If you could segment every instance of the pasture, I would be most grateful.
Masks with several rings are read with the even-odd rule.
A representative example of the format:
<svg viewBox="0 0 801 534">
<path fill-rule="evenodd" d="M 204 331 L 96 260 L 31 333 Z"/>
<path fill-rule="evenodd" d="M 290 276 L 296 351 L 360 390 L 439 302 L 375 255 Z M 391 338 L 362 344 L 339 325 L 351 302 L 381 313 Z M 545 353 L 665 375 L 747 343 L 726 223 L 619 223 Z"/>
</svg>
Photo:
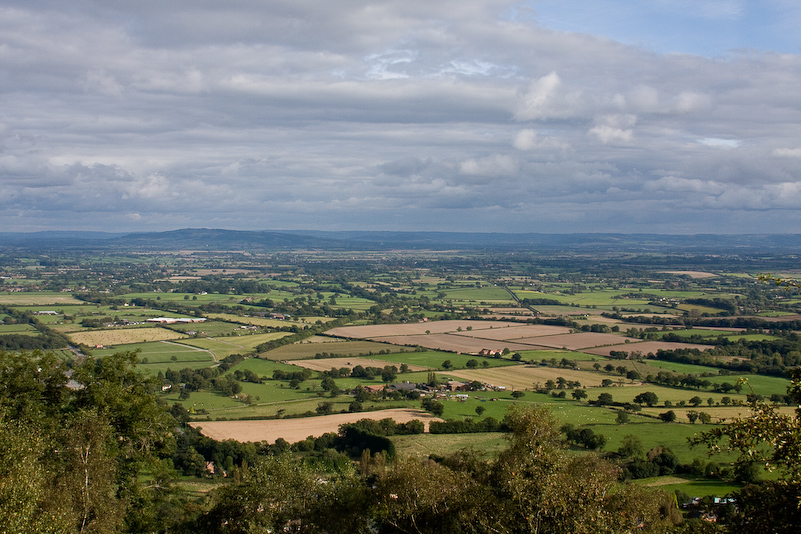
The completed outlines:
<svg viewBox="0 0 801 534">
<path fill-rule="evenodd" d="M 169 329 L 180 332 L 184 334 L 192 335 L 196 333 L 199 335 L 215 337 L 242 333 L 243 329 L 241 325 L 220 321 L 216 321 L 212 320 L 199 323 L 172 324 L 168 326 Z M 245 330 L 244 333 L 251 333 Z"/>
<path fill-rule="evenodd" d="M 231 336 L 219 338 L 189 338 L 182 340 L 185 344 L 208 350 L 215 355 L 217 359 L 222 359 L 232 354 L 239 354 L 253 352 L 256 346 L 267 341 L 280 338 L 292 334 L 284 332 L 275 332 L 277 333 L 256 334 L 237 336 Z"/>
<path fill-rule="evenodd" d="M 11 334 L 38 335 L 39 331 L 30 324 L 13 324 L 7 325 L 0 323 L 0 335 Z"/>
<path fill-rule="evenodd" d="M 213 355 L 207 351 L 171 341 L 159 341 L 155 342 L 120 345 L 105 349 L 95 349 L 91 351 L 93 356 L 102 357 L 118 352 L 129 351 L 139 351 L 140 362 L 136 369 L 155 375 L 160 371 L 164 372 L 169 368 L 176 369 L 188 368 L 197 369 L 212 366 L 215 361 Z"/>
</svg>

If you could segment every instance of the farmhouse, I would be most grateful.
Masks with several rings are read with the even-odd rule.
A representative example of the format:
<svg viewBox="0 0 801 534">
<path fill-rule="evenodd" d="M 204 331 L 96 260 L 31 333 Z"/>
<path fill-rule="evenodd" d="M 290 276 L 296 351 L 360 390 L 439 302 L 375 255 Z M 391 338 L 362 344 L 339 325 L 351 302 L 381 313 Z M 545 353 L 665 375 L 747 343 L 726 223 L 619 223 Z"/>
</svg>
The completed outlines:
<svg viewBox="0 0 801 534">
<path fill-rule="evenodd" d="M 452 380 L 447 383 L 448 390 L 453 391 L 470 391 L 471 387 L 469 383 L 458 381 Z"/>
</svg>

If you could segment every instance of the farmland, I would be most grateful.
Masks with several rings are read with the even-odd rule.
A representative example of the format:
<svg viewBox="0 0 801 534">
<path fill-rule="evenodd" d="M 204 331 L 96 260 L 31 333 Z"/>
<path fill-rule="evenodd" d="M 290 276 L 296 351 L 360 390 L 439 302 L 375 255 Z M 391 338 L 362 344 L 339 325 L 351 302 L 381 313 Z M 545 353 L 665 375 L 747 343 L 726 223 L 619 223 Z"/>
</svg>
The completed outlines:
<svg viewBox="0 0 801 534">
<path fill-rule="evenodd" d="M 88 267 L 81 276 L 81 292 L 32 289 L 57 282 L 40 273 L 18 287 L 31 290 L 0 293 L 0 341 L 15 350 L 51 349 L 70 367 L 90 358 L 102 360 L 120 352 L 134 353 L 137 369 L 153 379 L 158 396 L 177 418 L 215 440 L 307 442 L 362 418 L 382 419 L 436 421 L 473 425 L 471 433 L 389 435 L 400 456 L 440 458 L 470 446 L 491 459 L 509 444 L 500 424 L 514 407 L 548 406 L 560 424 L 590 430 L 606 438 L 597 453 L 624 467 L 630 463 L 617 455 L 627 436 L 636 435 L 641 442 L 640 460 L 659 447 L 670 449 L 683 465 L 710 461 L 703 450 L 688 448 L 687 437 L 749 415 L 750 401 L 772 404 L 779 413 L 792 414 L 785 371 L 801 363 L 801 344 L 796 335 L 801 300 L 796 289 L 784 293 L 760 284 L 736 262 L 719 269 L 650 267 L 653 256 L 643 256 L 641 266 L 600 270 L 593 259 L 581 256 L 530 258 L 425 252 L 353 255 L 306 252 L 291 256 L 213 253 L 209 258 L 187 253 L 148 255 L 104 266 L 114 277 L 98 279 Z M 726 491 L 740 484 L 684 472 L 637 482 L 691 491 Z M 206 320 L 153 326 L 146 320 L 156 317 Z M 294 453 L 311 457 L 323 452 L 295 445 Z M 571 456 L 585 454 L 586 447 L 569 442 Z M 3 274 L 10 280 L 21 273 L 8 266 Z M 722 455 L 719 462 L 732 462 L 734 455 Z M 486 433 L 480 424 L 497 425 Z M 662 422 L 669 411 L 676 420 Z"/>
<path fill-rule="evenodd" d="M 309 436 L 318 437 L 329 432 L 336 432 L 339 425 L 352 422 L 365 418 L 390 418 L 403 423 L 416 419 L 427 425 L 430 421 L 438 419 L 425 412 L 418 410 L 397 409 L 365 414 L 342 414 L 318 417 L 312 417 L 301 419 L 282 419 L 263 421 L 223 421 L 199 423 L 194 423 L 194 426 L 200 427 L 206 435 L 218 440 L 233 439 L 240 441 L 262 441 L 273 442 L 278 438 L 283 438 L 290 442 L 294 442 L 302 440 Z"/>
</svg>

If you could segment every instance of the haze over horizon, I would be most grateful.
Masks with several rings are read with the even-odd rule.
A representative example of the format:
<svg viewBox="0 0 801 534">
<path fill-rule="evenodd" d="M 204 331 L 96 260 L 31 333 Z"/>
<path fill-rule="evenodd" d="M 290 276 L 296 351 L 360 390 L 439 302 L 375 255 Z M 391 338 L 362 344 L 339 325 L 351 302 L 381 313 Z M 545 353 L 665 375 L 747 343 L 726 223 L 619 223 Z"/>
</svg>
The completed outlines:
<svg viewBox="0 0 801 534">
<path fill-rule="evenodd" d="M 732 233 L 801 233 L 801 4 L 787 0 L 656 0 L 642 4 L 616 0 L 537 0 L 345 1 L 296 0 L 104 1 L 6 0 L 0 3 L 0 227 L 5 233 L 46 230 L 155 231 L 181 228 L 370 230 L 572 233 L 601 232 L 687 234 Z"/>
</svg>

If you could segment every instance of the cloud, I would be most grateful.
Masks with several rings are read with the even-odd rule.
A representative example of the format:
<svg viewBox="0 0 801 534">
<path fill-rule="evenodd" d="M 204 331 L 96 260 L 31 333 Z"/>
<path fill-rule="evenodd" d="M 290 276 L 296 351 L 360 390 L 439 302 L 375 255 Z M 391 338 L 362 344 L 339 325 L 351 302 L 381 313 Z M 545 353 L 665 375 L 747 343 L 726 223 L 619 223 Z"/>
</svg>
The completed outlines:
<svg viewBox="0 0 801 534">
<path fill-rule="evenodd" d="M 775 156 L 785 158 L 796 158 L 801 159 L 801 148 L 777 148 L 772 151 L 772 154 Z"/>
<path fill-rule="evenodd" d="M 387 2 L 352 0 L 337 2 L 274 0 L 230 3 L 210 0 L 188 4 L 174 0 L 127 2 L 9 0 L 0 7 L 0 95 L 4 104 L 0 127 L 0 222 L 4 229 L 59 228 L 127 230 L 216 224 L 233 228 L 291 227 L 575 231 L 670 229 L 647 215 L 661 213 L 690 232 L 715 229 L 748 231 L 757 226 L 797 232 L 801 153 L 796 140 L 801 119 L 801 56 L 755 50 L 710 59 L 699 55 L 662 53 L 586 32 L 550 29 L 546 19 L 510 1 L 462 0 Z M 716 22 L 738 14 L 728 8 L 746 5 L 720 1 L 696 17 Z M 673 2 L 657 8 L 674 13 L 687 5 Z M 763 223 L 749 214 L 763 213 Z"/>
<path fill-rule="evenodd" d="M 731 149 L 736 148 L 742 144 L 742 140 L 734 139 L 724 139 L 711 137 L 709 138 L 699 139 L 698 142 L 706 146 L 727 149 Z"/>
<path fill-rule="evenodd" d="M 632 127 L 637 123 L 637 117 L 633 115 L 605 115 L 596 119 L 596 125 L 588 131 L 588 135 L 595 138 L 604 144 L 617 144 L 621 145 L 630 144 L 634 138 Z"/>
</svg>

